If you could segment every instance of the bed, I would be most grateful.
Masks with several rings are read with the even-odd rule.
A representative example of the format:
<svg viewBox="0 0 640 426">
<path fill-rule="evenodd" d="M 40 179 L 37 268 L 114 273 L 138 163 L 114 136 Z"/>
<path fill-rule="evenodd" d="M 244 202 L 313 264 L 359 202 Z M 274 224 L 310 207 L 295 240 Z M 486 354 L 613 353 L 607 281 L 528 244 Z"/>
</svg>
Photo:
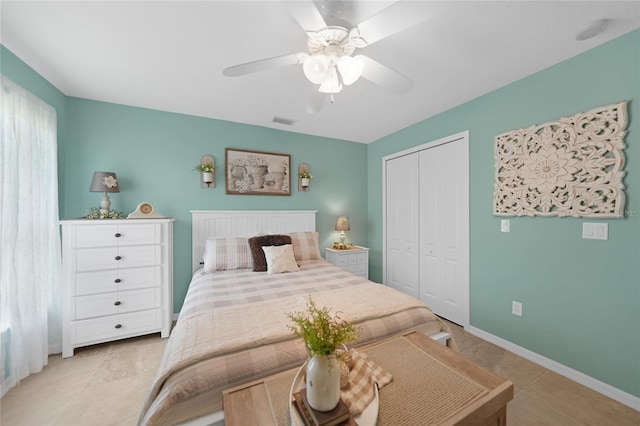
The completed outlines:
<svg viewBox="0 0 640 426">
<path fill-rule="evenodd" d="M 188 424 L 192 425 L 223 424 L 222 390 L 301 365 L 307 357 L 302 341 L 292 335 L 286 313 L 304 310 L 310 296 L 318 306 L 329 306 L 333 312 L 340 312 L 344 319 L 356 321 L 360 328 L 360 338 L 356 345 L 364 344 L 412 329 L 447 340 L 448 327 L 420 301 L 383 285 L 377 284 L 336 267 L 321 258 L 315 228 L 315 211 L 192 211 L 192 257 L 194 273 L 179 317 L 168 341 L 160 367 L 142 409 L 139 425 Z M 266 267 L 267 271 L 253 271 Z"/>
</svg>

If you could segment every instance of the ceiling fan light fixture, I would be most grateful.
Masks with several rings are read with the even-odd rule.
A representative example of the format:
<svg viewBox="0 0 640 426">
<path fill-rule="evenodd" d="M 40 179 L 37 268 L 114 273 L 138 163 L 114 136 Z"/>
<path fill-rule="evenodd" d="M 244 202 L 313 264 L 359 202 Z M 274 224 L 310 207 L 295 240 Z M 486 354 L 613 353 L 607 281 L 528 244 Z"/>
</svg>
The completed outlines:
<svg viewBox="0 0 640 426">
<path fill-rule="evenodd" d="M 330 93 L 332 94 L 341 92 L 342 88 L 336 67 L 335 66 L 331 66 L 328 71 L 325 79 L 320 86 L 318 90 L 323 93 Z"/>
<path fill-rule="evenodd" d="M 339 71 L 342 78 L 343 83 L 348 86 L 352 84 L 359 79 L 362 74 L 364 66 L 364 62 L 360 56 L 353 57 L 349 56 L 342 56 L 338 61 L 337 66 Z"/>
<path fill-rule="evenodd" d="M 350 30 L 350 31 L 348 36 L 350 41 L 353 45 L 354 47 L 359 48 L 363 48 L 367 46 L 369 44 L 362 37 L 358 28 L 359 27 L 355 27 Z"/>
<path fill-rule="evenodd" d="M 328 58 L 324 55 L 320 54 L 318 55 L 313 55 L 309 57 L 304 61 L 303 65 L 303 69 L 304 73 L 308 80 L 315 84 L 322 84 L 326 80 L 328 73 L 330 64 Z"/>
</svg>

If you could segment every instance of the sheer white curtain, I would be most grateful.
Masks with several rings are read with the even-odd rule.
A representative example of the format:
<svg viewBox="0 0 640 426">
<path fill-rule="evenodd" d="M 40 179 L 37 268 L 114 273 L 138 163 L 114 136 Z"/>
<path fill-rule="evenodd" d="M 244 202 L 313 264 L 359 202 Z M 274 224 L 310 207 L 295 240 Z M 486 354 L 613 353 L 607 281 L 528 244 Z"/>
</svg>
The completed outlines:
<svg viewBox="0 0 640 426">
<path fill-rule="evenodd" d="M 0 358 L 2 395 L 29 374 L 40 371 L 47 363 L 48 353 L 61 350 L 61 266 L 58 221 L 57 146 L 56 112 L 53 108 L 2 75 L 0 98 L 0 238 L 2 243 L 0 257 Z"/>
</svg>

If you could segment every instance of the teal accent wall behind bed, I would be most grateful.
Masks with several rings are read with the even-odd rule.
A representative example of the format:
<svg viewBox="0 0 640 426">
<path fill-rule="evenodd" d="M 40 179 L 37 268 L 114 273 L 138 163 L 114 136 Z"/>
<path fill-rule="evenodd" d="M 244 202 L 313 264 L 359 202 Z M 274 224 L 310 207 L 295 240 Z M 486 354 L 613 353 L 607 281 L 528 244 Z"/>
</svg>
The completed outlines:
<svg viewBox="0 0 640 426">
<path fill-rule="evenodd" d="M 163 215 L 176 218 L 174 229 L 174 308 L 177 313 L 181 307 L 191 275 L 191 210 L 215 209 L 226 210 L 318 210 L 316 227 L 320 235 L 320 246 L 325 247 L 338 239 L 338 233 L 333 230 L 337 215 L 348 214 L 353 225 L 348 240 L 365 243 L 366 237 L 366 145 L 204 118 L 74 98 L 68 98 L 68 112 L 71 119 L 68 124 L 69 139 L 66 157 L 67 171 L 64 183 L 68 195 L 65 205 L 67 216 L 81 216 L 88 207 L 99 205 L 100 195 L 87 190 L 94 170 L 116 171 L 121 187 L 121 193 L 111 195 L 112 208 L 129 213 L 142 201 L 150 202 Z M 225 195 L 225 147 L 289 154 L 293 171 L 291 196 L 243 195 Z M 216 164 L 216 187 L 212 189 L 200 188 L 200 174 L 193 170 L 204 154 L 214 155 Z M 308 164 L 313 176 L 309 192 L 299 192 L 297 188 L 297 166 L 303 162 Z"/>
<path fill-rule="evenodd" d="M 640 119 L 640 31 L 637 30 L 599 47 L 372 143 L 368 146 L 370 270 L 373 280 L 382 281 L 382 158 L 386 155 L 466 130 L 470 131 L 470 311 L 471 325 L 572 368 L 638 397 L 640 392 Z M 524 128 L 624 100 L 629 100 L 626 145 L 626 218 L 601 220 L 568 218 L 511 217 L 511 233 L 500 233 L 500 217 L 492 215 L 494 172 L 494 136 L 513 129 Z M 606 222 L 609 226 L 609 241 L 586 240 L 581 238 L 582 222 Z M 523 317 L 511 315 L 512 300 L 523 302 Z"/>
</svg>

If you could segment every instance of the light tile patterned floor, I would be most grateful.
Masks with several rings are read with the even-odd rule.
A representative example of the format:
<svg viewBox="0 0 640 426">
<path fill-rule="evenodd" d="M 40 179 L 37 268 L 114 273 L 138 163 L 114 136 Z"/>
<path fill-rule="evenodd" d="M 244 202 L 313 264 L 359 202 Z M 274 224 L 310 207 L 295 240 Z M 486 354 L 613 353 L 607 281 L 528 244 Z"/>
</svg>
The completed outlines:
<svg viewBox="0 0 640 426">
<path fill-rule="evenodd" d="M 58 355 L 49 357 L 49 365 L 40 373 L 30 376 L 0 400 L 0 426 L 34 426 L 55 425 L 66 426 L 135 425 L 141 405 L 155 375 L 166 341 L 157 335 L 152 335 L 78 349 L 74 358 L 63 359 Z M 508 425 L 513 426 L 545 425 L 562 426 L 593 425 L 640 426 L 640 413 L 522 358 L 467 333 L 460 327 L 451 325 L 460 353 L 515 383 L 515 398 L 508 406 Z"/>
</svg>

